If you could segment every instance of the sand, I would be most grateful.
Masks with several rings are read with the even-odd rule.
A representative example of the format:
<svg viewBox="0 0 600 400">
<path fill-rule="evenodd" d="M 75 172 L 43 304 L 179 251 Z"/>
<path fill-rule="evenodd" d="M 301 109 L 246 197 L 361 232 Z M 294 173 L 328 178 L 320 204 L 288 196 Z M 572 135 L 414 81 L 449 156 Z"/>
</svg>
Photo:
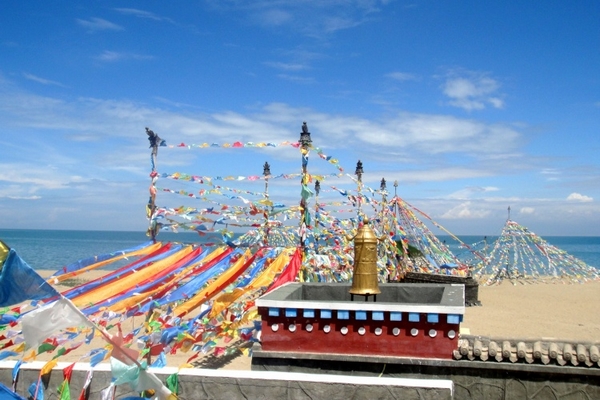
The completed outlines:
<svg viewBox="0 0 600 400">
<path fill-rule="evenodd" d="M 600 343 L 600 281 L 577 284 L 554 284 L 548 283 L 526 284 L 513 284 L 506 281 L 499 285 L 479 287 L 479 298 L 481 306 L 467 307 L 461 329 L 462 334 L 480 335 L 495 338 L 530 339 L 553 339 L 584 343 Z M 251 358 L 240 354 L 233 357 L 216 358 L 211 356 L 195 360 L 196 366 L 203 368 L 250 369 Z M 92 349 L 103 346 L 102 338 L 97 338 L 93 347 L 85 346 L 60 358 L 64 362 L 74 361 Z M 193 353 L 180 353 L 167 356 L 169 366 L 179 367 L 184 364 Z M 90 271 L 78 279 L 90 280 L 102 275 L 102 271 Z M 64 291 L 67 287 L 57 285 L 57 290 Z M 42 271 L 42 276 L 49 276 L 49 271 Z"/>
<path fill-rule="evenodd" d="M 509 281 L 495 286 L 479 287 L 479 297 L 482 307 L 468 307 L 461 327 L 469 330 L 470 334 L 494 337 L 523 338 L 552 338 L 571 341 L 600 343 L 600 280 L 581 284 L 557 284 L 545 283 L 512 285 Z"/>
</svg>

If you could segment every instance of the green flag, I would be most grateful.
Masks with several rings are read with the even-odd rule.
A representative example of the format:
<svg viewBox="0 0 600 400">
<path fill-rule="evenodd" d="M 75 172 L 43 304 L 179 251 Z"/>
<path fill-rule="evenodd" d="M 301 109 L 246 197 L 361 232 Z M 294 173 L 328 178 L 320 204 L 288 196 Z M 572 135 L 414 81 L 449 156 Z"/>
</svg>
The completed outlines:
<svg viewBox="0 0 600 400">
<path fill-rule="evenodd" d="M 60 395 L 59 400 L 71 400 L 70 392 L 69 383 L 67 379 L 65 379 L 61 385 L 58 390 L 59 394 Z"/>
<path fill-rule="evenodd" d="M 179 374 L 175 373 L 171 375 L 166 379 L 166 385 L 169 390 L 173 393 L 178 394 L 178 375 Z"/>
</svg>

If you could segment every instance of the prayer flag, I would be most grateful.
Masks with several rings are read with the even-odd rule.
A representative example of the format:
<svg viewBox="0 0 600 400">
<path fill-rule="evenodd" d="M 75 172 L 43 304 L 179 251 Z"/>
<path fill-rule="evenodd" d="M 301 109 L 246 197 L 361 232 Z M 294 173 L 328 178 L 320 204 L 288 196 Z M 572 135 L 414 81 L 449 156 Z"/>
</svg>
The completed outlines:
<svg viewBox="0 0 600 400">
<path fill-rule="evenodd" d="M 9 399 L 21 400 L 25 400 L 25 398 L 12 391 L 7 387 L 1 383 L 0 384 L 0 398 L 8 400 Z"/>
<path fill-rule="evenodd" d="M 53 368 L 55 367 L 58 362 L 58 359 L 54 359 L 49 361 L 41 368 L 40 372 L 40 376 L 46 375 L 46 374 L 50 373 Z"/>
<path fill-rule="evenodd" d="M 85 325 L 91 327 L 95 326 L 66 298 L 61 298 L 60 300 L 46 305 L 28 313 L 22 317 L 22 330 L 26 345 L 35 348 L 47 338 L 59 330 L 76 326 Z"/>
<path fill-rule="evenodd" d="M 70 393 L 69 381 L 65 379 L 61 385 L 58 390 L 59 396 L 60 394 L 59 400 L 71 400 Z"/>
<path fill-rule="evenodd" d="M 179 374 L 175 373 L 166 378 L 166 385 L 169 390 L 173 393 L 178 395 L 179 389 L 178 375 Z"/>
<path fill-rule="evenodd" d="M 36 400 L 44 400 L 44 386 L 41 382 L 41 378 L 38 378 L 38 381 L 31 384 L 28 389 L 28 394 L 29 392 L 30 397 Z"/>
<path fill-rule="evenodd" d="M 284 284 L 289 282 L 293 282 L 297 276 L 302 263 L 301 261 L 302 255 L 300 248 L 297 248 L 292 258 L 283 273 L 281 273 L 269 288 L 268 291 L 271 291 L 280 286 Z"/>
<path fill-rule="evenodd" d="M 85 383 L 84 384 L 80 393 L 78 400 L 87 400 L 87 393 L 91 383 L 93 376 L 93 369 L 90 369 L 87 374 Z"/>
<path fill-rule="evenodd" d="M 60 294 L 38 274 L 24 261 L 18 255 L 14 249 L 10 249 L 7 257 L 0 273 L 0 306 L 9 306 L 17 304 L 27 300 L 41 300 L 51 298 Z"/>
</svg>

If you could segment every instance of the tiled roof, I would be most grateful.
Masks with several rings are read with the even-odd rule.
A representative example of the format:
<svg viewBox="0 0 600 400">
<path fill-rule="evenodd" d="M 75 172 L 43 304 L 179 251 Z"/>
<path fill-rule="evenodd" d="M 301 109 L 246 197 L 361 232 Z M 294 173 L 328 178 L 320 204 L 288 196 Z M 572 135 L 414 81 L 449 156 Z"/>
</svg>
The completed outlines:
<svg viewBox="0 0 600 400">
<path fill-rule="evenodd" d="M 549 339 L 531 340 L 533 339 L 502 339 L 468 335 L 461 335 L 459 340 L 458 347 L 453 353 L 453 358 L 457 360 L 472 360 L 492 362 L 503 362 L 585 367 L 596 368 L 600 367 L 600 343 L 582 343 Z"/>
</svg>

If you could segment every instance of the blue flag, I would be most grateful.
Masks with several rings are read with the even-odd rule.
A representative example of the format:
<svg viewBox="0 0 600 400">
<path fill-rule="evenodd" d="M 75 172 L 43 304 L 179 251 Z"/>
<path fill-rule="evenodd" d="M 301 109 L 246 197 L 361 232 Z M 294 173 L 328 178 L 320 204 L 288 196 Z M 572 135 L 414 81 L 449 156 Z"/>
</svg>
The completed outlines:
<svg viewBox="0 0 600 400">
<path fill-rule="evenodd" d="M 0 307 L 15 305 L 27 300 L 42 300 L 54 297 L 60 294 L 38 274 L 24 261 L 18 255 L 13 249 L 10 249 L 8 256 L 5 261 L 0 274 Z"/>
</svg>

